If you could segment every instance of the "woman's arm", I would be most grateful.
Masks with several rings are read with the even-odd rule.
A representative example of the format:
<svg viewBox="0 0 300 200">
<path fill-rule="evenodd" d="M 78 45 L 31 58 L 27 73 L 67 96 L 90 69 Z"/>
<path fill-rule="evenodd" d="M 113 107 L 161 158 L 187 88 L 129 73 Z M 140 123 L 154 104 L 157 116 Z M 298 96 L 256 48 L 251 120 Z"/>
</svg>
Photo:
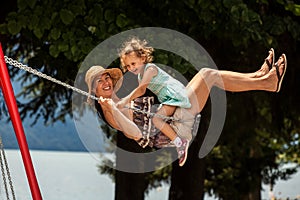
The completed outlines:
<svg viewBox="0 0 300 200">
<path fill-rule="evenodd" d="M 142 134 L 138 127 L 121 112 L 116 106 L 114 102 L 110 99 L 101 99 L 99 102 L 103 111 L 104 116 L 107 122 L 114 128 L 124 133 L 128 138 L 136 140 L 142 138 Z"/>
</svg>

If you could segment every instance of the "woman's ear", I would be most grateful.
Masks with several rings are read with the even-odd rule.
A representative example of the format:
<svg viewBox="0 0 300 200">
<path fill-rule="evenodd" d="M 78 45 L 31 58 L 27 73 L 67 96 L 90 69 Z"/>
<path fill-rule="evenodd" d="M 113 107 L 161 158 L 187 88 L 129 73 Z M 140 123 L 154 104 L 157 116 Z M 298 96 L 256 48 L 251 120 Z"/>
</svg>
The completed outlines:
<svg viewBox="0 0 300 200">
<path fill-rule="evenodd" d="M 94 94 L 95 96 L 96 91 L 97 90 L 93 87 L 91 91 L 93 95 Z"/>
</svg>

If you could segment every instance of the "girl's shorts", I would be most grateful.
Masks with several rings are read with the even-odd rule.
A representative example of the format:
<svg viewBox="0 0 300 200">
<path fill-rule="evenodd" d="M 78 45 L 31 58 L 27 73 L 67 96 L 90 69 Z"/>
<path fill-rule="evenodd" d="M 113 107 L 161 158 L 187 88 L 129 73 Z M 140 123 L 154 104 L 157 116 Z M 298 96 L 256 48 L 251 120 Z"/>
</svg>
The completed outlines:
<svg viewBox="0 0 300 200">
<path fill-rule="evenodd" d="M 189 140 L 190 142 L 193 138 L 193 134 L 195 136 L 197 132 L 200 120 L 200 114 L 198 114 L 195 116 L 188 111 L 187 109 L 183 108 L 177 108 L 173 116 L 175 120 L 170 123 L 171 126 L 177 134 L 178 136 Z"/>
</svg>

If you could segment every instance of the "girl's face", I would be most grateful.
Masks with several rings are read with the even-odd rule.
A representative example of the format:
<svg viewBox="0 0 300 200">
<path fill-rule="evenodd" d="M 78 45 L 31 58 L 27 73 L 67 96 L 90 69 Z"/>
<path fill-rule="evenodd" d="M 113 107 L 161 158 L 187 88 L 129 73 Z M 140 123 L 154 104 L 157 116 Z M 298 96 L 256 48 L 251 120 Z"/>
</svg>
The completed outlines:
<svg viewBox="0 0 300 200">
<path fill-rule="evenodd" d="M 125 68 L 129 71 L 136 75 L 142 72 L 143 72 L 144 67 L 145 63 L 145 57 L 138 57 L 135 52 L 131 52 L 131 53 L 124 55 L 121 58 Z"/>
<path fill-rule="evenodd" d="M 112 79 L 108 73 L 105 73 L 99 76 L 100 77 L 95 78 L 94 82 L 94 86 L 95 90 L 94 92 L 98 98 L 99 97 L 102 96 L 104 98 L 111 98 L 113 93 L 114 88 L 113 87 L 113 83 Z"/>
</svg>

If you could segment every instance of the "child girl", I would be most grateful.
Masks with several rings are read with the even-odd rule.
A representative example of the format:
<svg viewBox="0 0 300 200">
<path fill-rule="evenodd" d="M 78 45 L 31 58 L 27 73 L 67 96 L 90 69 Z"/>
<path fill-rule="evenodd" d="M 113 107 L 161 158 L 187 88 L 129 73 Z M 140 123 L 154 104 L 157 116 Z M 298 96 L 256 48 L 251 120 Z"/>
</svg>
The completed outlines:
<svg viewBox="0 0 300 200">
<path fill-rule="evenodd" d="M 126 97 L 121 100 L 117 105 L 120 108 L 124 107 L 130 101 L 145 94 L 147 88 L 153 92 L 157 96 L 161 106 L 157 112 L 158 116 L 172 116 L 174 113 L 177 107 L 185 108 L 189 108 L 191 107 L 185 86 L 180 82 L 161 69 L 156 65 L 152 63 L 153 58 L 152 54 L 154 50 L 152 47 L 147 46 L 147 42 L 134 37 L 125 42 L 120 50 L 119 54 L 122 68 L 124 72 L 129 71 L 138 76 L 139 86 L 135 89 Z M 178 153 L 179 165 L 183 166 L 187 157 L 187 152 L 189 145 L 189 140 L 178 136 L 172 127 L 161 118 L 154 116 L 153 123 L 163 133 L 175 144 Z"/>
</svg>

